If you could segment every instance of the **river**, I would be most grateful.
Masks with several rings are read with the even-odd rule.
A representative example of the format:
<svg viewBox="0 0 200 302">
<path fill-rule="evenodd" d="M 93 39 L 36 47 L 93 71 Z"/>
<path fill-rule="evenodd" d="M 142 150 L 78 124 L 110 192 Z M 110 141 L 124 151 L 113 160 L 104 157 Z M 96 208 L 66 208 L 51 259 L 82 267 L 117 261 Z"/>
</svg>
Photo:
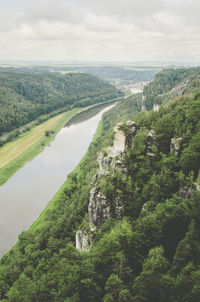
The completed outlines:
<svg viewBox="0 0 200 302">
<path fill-rule="evenodd" d="M 69 123 L 58 133 L 53 141 L 37 156 L 12 176 L 5 184 L 0 187 L 0 255 L 2 255 L 12 247 L 16 243 L 19 233 L 27 229 L 34 221 L 59 189 L 66 179 L 66 177 L 76 166 L 86 152 L 104 112 L 112 108 L 115 105 L 113 104 L 103 108 L 100 106 L 93 110 L 86 110 L 80 114 Z"/>
</svg>

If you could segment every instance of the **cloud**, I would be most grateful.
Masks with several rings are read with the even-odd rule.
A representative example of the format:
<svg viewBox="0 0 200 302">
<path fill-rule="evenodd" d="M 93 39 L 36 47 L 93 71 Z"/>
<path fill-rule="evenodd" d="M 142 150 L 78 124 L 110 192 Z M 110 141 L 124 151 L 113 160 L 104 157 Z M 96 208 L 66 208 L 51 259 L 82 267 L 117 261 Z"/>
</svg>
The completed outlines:
<svg viewBox="0 0 200 302">
<path fill-rule="evenodd" d="M 200 19 L 198 15 L 200 10 L 200 2 L 196 0 L 103 0 L 19 0 L 19 7 L 10 5 L 11 1 L 4 2 L 0 1 L 1 10 L 0 17 L 0 36 L 1 42 L 0 55 L 1 59 L 17 60 L 21 59 L 62 60 L 126 61 L 147 60 L 200 60 Z"/>
<path fill-rule="evenodd" d="M 158 0 L 148 0 L 150 1 L 144 0 L 117 0 L 119 1 L 111 0 L 100 0 L 102 1 L 94 0 L 76 0 L 86 4 L 89 10 L 94 11 L 99 14 L 107 15 L 111 16 L 112 15 L 118 16 L 120 20 L 124 20 L 130 19 L 134 17 L 138 18 L 151 15 L 161 10 L 163 6 L 163 5 L 162 1 Z"/>
<path fill-rule="evenodd" d="M 42 20 L 45 20 L 49 22 L 61 22 L 80 23 L 83 17 L 83 14 L 78 10 L 76 6 L 72 5 L 70 2 L 59 0 L 35 0 L 31 2 L 29 6 L 25 9 L 23 19 L 24 20 L 28 22 L 34 22 Z"/>
</svg>

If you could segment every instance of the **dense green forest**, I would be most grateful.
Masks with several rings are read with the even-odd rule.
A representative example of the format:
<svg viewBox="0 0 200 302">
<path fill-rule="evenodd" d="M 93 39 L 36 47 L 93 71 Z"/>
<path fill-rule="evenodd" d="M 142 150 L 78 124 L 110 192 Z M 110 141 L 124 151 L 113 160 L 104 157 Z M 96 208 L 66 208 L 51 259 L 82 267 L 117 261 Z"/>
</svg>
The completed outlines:
<svg viewBox="0 0 200 302">
<path fill-rule="evenodd" d="M 200 146 L 200 96 L 197 84 L 195 88 L 190 89 L 185 94 L 171 99 L 169 103 L 163 104 L 157 112 L 150 111 L 137 114 L 142 108 L 142 95 L 129 97 L 105 114 L 87 154 L 77 168 L 72 172 L 63 186 L 53 200 L 53 207 L 27 231 L 19 235 L 19 240 L 15 247 L 1 259 L 0 272 L 0 296 L 2 301 L 23 301 L 108 302 L 200 302 L 200 194 L 199 190 Z M 113 170 L 102 178 L 102 188 L 105 195 L 110 198 L 110 205 L 114 204 L 114 200 L 119 196 L 123 204 L 123 218 L 119 221 L 114 214 L 97 230 L 92 248 L 87 252 L 79 252 L 75 247 L 75 235 L 80 225 L 87 217 L 90 186 L 91 181 L 98 167 L 96 159 L 100 150 L 113 143 L 113 128 L 116 122 L 134 119 L 137 126 L 137 131 L 122 159 L 126 173 Z M 178 71 L 169 71 L 172 83 L 167 89 L 171 89 L 181 82 L 172 76 Z M 159 93 L 166 93 L 165 79 Z M 150 146 L 148 139 L 150 130 L 153 136 Z M 122 127 L 126 132 L 126 123 Z M 181 79 L 185 81 L 185 74 Z"/>
<path fill-rule="evenodd" d="M 69 73 L 65 75 L 57 74 L 38 74 L 14 72 L 0 72 L 0 104 L 1 108 L 0 115 L 0 136 L 33 120 L 44 114 L 48 114 L 59 109 L 68 110 L 77 107 L 81 107 L 113 99 L 124 94 L 113 86 L 91 75 L 79 73 Z"/>
<path fill-rule="evenodd" d="M 81 72 L 88 73 L 103 79 L 112 80 L 119 80 L 123 82 L 125 81 L 130 82 L 148 81 L 153 80 L 154 75 L 162 69 L 159 67 L 151 67 L 119 66 L 89 66 L 77 65 L 73 65 L 67 66 L 62 65 L 58 66 L 54 65 L 50 66 L 22 66 L 17 68 L 11 67 L 4 68 L 0 68 L 0 71 L 5 71 L 5 70 L 18 72 L 43 73 L 48 73 L 52 72 L 56 73 L 63 72 L 71 72 L 69 71 L 77 72 Z"/>
</svg>

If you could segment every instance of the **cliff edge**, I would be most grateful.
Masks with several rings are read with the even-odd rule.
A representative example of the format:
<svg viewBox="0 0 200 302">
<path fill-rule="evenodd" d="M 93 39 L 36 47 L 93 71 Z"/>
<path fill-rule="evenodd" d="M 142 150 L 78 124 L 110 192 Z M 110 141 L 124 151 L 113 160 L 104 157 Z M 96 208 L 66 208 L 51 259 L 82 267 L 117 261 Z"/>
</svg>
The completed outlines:
<svg viewBox="0 0 200 302">
<path fill-rule="evenodd" d="M 130 145 L 132 141 L 132 138 L 136 135 L 137 129 L 137 124 L 133 121 L 127 121 L 125 124 L 119 123 L 115 126 L 114 131 L 114 135 L 113 146 L 108 147 L 105 151 L 100 153 L 97 160 L 99 165 L 99 168 L 97 172 L 94 176 L 91 185 L 89 202 L 88 209 L 88 215 L 83 222 L 79 229 L 76 233 L 76 248 L 81 251 L 85 251 L 89 250 L 93 243 L 95 232 L 105 222 L 110 218 L 114 218 L 121 219 L 122 217 L 121 211 L 123 207 L 122 202 L 118 196 L 112 203 L 112 207 L 110 200 L 101 192 L 101 188 L 99 180 L 102 175 L 106 175 L 116 170 L 117 170 L 125 174 L 126 170 L 122 162 L 123 156 Z"/>
</svg>

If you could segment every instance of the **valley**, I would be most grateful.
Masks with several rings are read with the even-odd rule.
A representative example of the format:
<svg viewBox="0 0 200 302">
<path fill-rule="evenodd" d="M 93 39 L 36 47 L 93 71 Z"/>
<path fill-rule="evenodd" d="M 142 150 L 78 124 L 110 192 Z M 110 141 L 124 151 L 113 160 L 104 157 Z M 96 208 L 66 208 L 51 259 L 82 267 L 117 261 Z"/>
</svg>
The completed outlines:
<svg viewBox="0 0 200 302">
<path fill-rule="evenodd" d="M 1 258 L 0 267 L 1 301 L 39 301 L 106 302 L 110 301 L 125 302 L 159 301 L 166 302 L 199 301 L 200 231 L 199 222 L 200 208 L 199 179 L 200 159 L 200 126 L 199 122 L 200 116 L 200 68 L 179 69 L 166 69 L 155 75 L 154 79 L 145 86 L 143 93 L 127 96 L 104 114 L 94 136 L 99 119 L 96 123 L 91 136 L 92 142 L 87 145 L 77 161 L 76 168 L 71 170 L 62 186 L 58 185 L 54 196 L 41 214 L 29 228 L 21 232 L 15 245 Z M 79 137 L 73 133 L 69 144 L 65 150 L 63 144 L 59 145 L 59 139 L 67 130 L 63 128 L 50 147 L 58 143 L 60 155 L 56 156 L 56 161 L 62 157 L 68 160 L 67 150 L 76 136 L 80 142 L 79 150 L 83 148 L 86 132 L 90 133 L 88 124 L 84 129 L 84 123 L 92 121 L 93 117 L 84 122 L 81 112 L 79 116 L 81 123 L 74 118 L 75 125 L 69 123 L 69 131 L 78 127 L 81 132 Z M 52 155 L 48 156 L 48 146 L 43 161 L 53 163 Z M 45 193 L 50 191 L 45 181 L 39 191 Z M 55 167 L 44 179 L 53 174 L 58 178 Z M 32 195 L 34 204 L 38 200 L 35 189 Z M 38 162 L 39 169 L 45 170 L 42 164 Z M 69 153 L 75 157 L 76 148 Z M 29 178 L 25 173 L 22 183 Z M 32 200 L 28 195 L 25 200 Z M 66 169 L 63 174 L 66 178 Z M 56 182 L 54 178 L 52 185 Z"/>
<path fill-rule="evenodd" d="M 85 153 L 92 138 L 103 113 L 108 110 L 114 105 L 108 105 L 103 108 L 99 108 L 99 112 L 87 120 L 87 112 L 84 112 L 86 120 L 61 129 L 52 142 L 35 158 L 21 169 L 2 186 L 0 188 L 0 204 L 1 208 L 0 223 L 1 236 L 0 245 L 0 255 L 4 253 L 16 242 L 18 233 L 26 229 L 31 225 L 64 182 L 68 174 L 74 169 Z M 68 122 L 65 115 L 65 123 Z M 37 129 L 32 129 L 36 131 Z M 69 113 L 68 118 L 69 121 Z"/>
</svg>

